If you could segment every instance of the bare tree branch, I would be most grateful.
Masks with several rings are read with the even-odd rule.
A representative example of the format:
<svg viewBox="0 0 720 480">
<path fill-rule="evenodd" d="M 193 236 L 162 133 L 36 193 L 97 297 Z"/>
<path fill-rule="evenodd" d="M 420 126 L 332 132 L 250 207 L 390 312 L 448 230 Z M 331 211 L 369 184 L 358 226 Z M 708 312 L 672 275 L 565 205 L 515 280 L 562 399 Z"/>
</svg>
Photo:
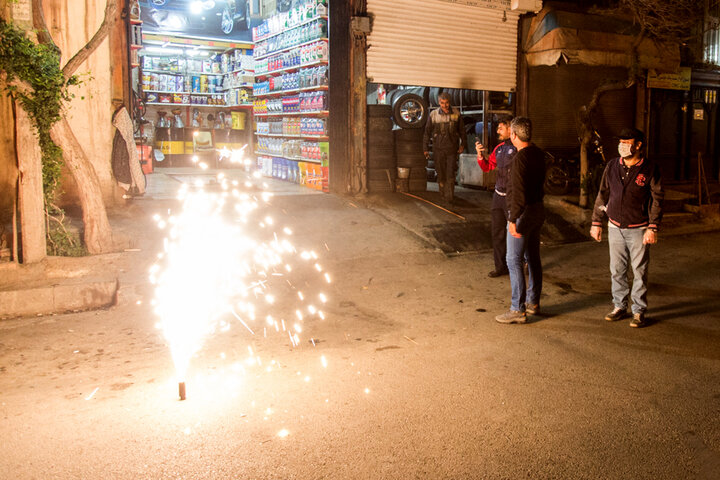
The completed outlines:
<svg viewBox="0 0 720 480">
<path fill-rule="evenodd" d="M 50 46 L 60 55 L 60 50 L 54 42 L 47 28 L 42 5 L 42 0 L 32 0 L 32 9 L 33 25 L 36 30 L 39 43 Z"/>
<path fill-rule="evenodd" d="M 74 55 L 67 63 L 62 70 L 66 78 L 70 77 L 77 69 L 95 50 L 104 40 L 108 35 L 111 28 L 117 18 L 118 7 L 117 0 L 107 0 L 104 18 L 102 23 L 99 28 L 89 42 Z"/>
</svg>

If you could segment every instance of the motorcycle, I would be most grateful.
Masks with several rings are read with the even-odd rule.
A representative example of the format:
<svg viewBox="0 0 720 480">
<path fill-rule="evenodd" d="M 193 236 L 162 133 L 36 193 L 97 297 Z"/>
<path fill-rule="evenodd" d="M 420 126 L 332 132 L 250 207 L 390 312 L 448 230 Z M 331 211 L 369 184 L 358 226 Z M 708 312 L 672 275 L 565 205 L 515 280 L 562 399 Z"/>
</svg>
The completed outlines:
<svg viewBox="0 0 720 480">
<path fill-rule="evenodd" d="M 544 184 L 545 192 L 552 195 L 564 195 L 579 188 L 582 184 L 590 195 L 597 192 L 605 161 L 601 136 L 594 130 L 591 145 L 588 173 L 585 178 L 580 179 L 580 163 L 579 152 L 560 152 L 555 155 L 546 151 L 546 175 Z"/>
</svg>

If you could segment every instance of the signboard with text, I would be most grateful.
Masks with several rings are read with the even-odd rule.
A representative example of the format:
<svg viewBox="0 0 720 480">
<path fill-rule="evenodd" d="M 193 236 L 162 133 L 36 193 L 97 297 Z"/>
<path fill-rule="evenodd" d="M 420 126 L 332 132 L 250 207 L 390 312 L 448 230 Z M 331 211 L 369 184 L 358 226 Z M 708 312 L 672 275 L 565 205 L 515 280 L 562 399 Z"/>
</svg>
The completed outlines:
<svg viewBox="0 0 720 480">
<path fill-rule="evenodd" d="M 648 88 L 668 89 L 679 90 L 690 90 L 691 80 L 691 67 L 681 67 L 678 73 L 658 73 L 654 70 L 650 69 L 648 73 L 647 84 Z"/>
</svg>

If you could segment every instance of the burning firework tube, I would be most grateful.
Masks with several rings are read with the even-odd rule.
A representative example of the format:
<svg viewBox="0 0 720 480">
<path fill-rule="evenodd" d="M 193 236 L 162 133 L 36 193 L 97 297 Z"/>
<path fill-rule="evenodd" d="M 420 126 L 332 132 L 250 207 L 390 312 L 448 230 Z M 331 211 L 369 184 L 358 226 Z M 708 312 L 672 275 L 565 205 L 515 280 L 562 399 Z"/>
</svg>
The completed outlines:
<svg viewBox="0 0 720 480">
<path fill-rule="evenodd" d="M 179 385 L 179 397 L 181 401 L 186 399 L 186 387 L 185 382 L 179 382 L 178 387 Z"/>
</svg>

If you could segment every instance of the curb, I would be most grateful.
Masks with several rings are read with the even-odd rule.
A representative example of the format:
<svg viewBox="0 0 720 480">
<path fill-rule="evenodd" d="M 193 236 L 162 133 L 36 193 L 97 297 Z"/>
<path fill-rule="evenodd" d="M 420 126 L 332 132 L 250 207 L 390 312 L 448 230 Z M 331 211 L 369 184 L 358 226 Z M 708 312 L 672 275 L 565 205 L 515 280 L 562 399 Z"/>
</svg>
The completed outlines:
<svg viewBox="0 0 720 480">
<path fill-rule="evenodd" d="M 110 281 L 103 281 L 69 284 L 57 284 L 34 288 L 16 290 L 0 291 L 0 318 L 4 319 L 22 317 L 91 310 L 108 307 L 116 304 L 119 285 L 118 278 Z"/>
</svg>

